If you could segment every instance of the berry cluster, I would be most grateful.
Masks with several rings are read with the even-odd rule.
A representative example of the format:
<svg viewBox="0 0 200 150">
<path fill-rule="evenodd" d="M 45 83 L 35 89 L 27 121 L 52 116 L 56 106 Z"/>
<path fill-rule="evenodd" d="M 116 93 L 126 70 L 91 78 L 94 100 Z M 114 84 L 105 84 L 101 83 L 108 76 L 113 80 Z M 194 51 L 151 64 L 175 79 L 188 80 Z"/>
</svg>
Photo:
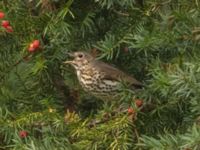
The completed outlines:
<svg viewBox="0 0 200 150">
<path fill-rule="evenodd" d="M 6 31 L 10 33 L 14 31 L 13 30 L 12 26 L 11 26 L 9 21 L 7 20 L 3 20 L 1 21 L 1 25 L 4 29 L 5 28 Z M 5 16 L 4 12 L 0 12 L 0 19 L 3 19 Z"/>
<path fill-rule="evenodd" d="M 34 52 L 39 49 L 40 45 L 40 41 L 39 40 L 35 40 L 31 43 L 30 44 L 28 50 L 30 52 Z"/>
<path fill-rule="evenodd" d="M 138 108 L 142 107 L 143 104 L 143 100 L 139 99 L 136 99 L 135 102 L 135 106 Z M 136 113 L 134 112 L 136 112 L 134 108 L 130 107 L 128 109 L 128 114 L 131 115 Z"/>
</svg>

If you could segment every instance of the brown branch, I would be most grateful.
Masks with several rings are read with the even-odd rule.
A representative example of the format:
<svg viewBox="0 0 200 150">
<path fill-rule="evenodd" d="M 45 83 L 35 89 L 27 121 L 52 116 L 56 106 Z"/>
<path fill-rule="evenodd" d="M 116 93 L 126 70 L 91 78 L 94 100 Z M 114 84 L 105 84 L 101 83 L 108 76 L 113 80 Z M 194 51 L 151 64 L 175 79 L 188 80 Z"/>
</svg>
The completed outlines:
<svg viewBox="0 0 200 150">
<path fill-rule="evenodd" d="M 128 17 L 131 16 L 127 13 L 121 12 L 114 9 L 113 10 L 114 12 L 119 15 Z"/>
<path fill-rule="evenodd" d="M 91 128 L 96 126 L 97 125 L 105 123 L 113 119 L 117 118 L 117 113 L 118 115 L 119 111 L 122 113 L 126 113 L 127 111 L 128 110 L 117 110 L 112 112 L 109 114 L 110 113 L 106 113 L 104 114 L 102 119 L 98 120 L 94 119 L 88 123 L 88 127 Z"/>
<path fill-rule="evenodd" d="M 29 53 L 23 57 L 16 62 L 13 66 L 14 68 L 16 66 L 26 59 L 30 56 L 31 56 L 31 53 Z"/>
<path fill-rule="evenodd" d="M 118 14 L 119 15 L 129 17 L 129 14 L 127 13 L 125 13 L 114 10 L 114 12 Z"/>
<path fill-rule="evenodd" d="M 75 111 L 75 107 L 77 100 L 75 96 L 73 96 L 72 91 L 69 87 L 65 84 L 64 79 L 61 75 L 61 73 L 57 73 L 59 72 L 55 73 L 54 74 L 52 78 L 53 83 L 55 88 L 56 88 L 59 99 L 61 99 L 63 102 L 64 108 L 65 106 L 65 111 L 73 112 Z"/>
<path fill-rule="evenodd" d="M 30 53 L 24 56 L 24 57 L 20 59 L 14 64 L 8 67 L 5 71 L 5 73 L 4 71 L 1 78 L 4 78 L 8 73 L 9 75 L 9 73 L 12 69 L 18 65 L 29 56 L 32 55 Z"/>
</svg>

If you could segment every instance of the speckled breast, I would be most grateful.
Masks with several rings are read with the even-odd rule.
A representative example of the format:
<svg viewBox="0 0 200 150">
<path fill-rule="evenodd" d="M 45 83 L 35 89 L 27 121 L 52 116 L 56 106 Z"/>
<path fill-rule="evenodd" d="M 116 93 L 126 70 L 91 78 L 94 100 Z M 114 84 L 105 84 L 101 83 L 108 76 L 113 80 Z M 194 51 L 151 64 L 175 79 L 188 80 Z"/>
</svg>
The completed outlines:
<svg viewBox="0 0 200 150">
<path fill-rule="evenodd" d="M 119 93 L 119 89 L 120 83 L 116 81 L 114 81 L 108 80 L 103 78 L 103 73 L 99 72 L 94 68 L 88 67 L 86 67 L 80 70 L 77 70 L 77 73 L 78 79 L 80 83 L 84 90 L 92 94 L 97 97 L 101 98 L 102 99 L 109 99 L 115 97 L 116 97 L 117 93 Z"/>
</svg>

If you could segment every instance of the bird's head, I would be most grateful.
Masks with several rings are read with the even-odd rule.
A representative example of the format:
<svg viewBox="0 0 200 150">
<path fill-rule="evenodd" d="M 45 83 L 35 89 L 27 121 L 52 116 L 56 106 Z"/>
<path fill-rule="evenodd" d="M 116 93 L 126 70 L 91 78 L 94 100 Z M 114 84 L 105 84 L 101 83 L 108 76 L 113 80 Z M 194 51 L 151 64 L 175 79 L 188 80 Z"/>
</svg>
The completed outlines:
<svg viewBox="0 0 200 150">
<path fill-rule="evenodd" d="M 69 56 L 73 58 L 73 60 L 63 62 L 66 64 L 70 64 L 71 65 L 77 69 L 89 64 L 93 59 L 94 61 L 94 57 L 88 53 L 79 51 L 75 52 L 68 53 Z"/>
</svg>

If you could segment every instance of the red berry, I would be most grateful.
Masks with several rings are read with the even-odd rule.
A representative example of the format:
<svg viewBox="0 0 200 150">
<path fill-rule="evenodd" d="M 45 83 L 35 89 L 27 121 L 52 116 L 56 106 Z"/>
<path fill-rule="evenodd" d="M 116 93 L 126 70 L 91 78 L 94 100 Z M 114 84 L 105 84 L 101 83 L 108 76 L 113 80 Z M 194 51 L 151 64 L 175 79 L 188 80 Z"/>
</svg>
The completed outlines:
<svg viewBox="0 0 200 150">
<path fill-rule="evenodd" d="M 6 28 L 9 26 L 10 26 L 10 25 L 9 21 L 5 20 L 2 21 L 2 25 L 5 29 Z"/>
<path fill-rule="evenodd" d="M 30 52 L 34 52 L 35 50 L 35 48 L 31 47 L 29 47 L 28 50 Z"/>
<path fill-rule="evenodd" d="M 11 26 L 7 26 L 6 29 L 6 31 L 10 33 L 13 32 L 13 28 Z"/>
<path fill-rule="evenodd" d="M 32 42 L 29 46 L 30 48 L 34 48 L 34 46 Z"/>
<path fill-rule="evenodd" d="M 19 136 L 22 138 L 24 138 L 28 136 L 28 132 L 23 130 L 19 132 Z"/>
<path fill-rule="evenodd" d="M 36 50 L 33 45 L 33 44 L 32 42 L 29 46 L 28 51 L 30 52 L 34 52 Z"/>
<path fill-rule="evenodd" d="M 33 44 L 31 43 L 28 49 L 29 52 L 33 52 L 37 49 L 35 49 Z"/>
<path fill-rule="evenodd" d="M 5 16 L 6 15 L 2 12 L 0 12 L 0 19 L 4 18 Z"/>
<path fill-rule="evenodd" d="M 137 99 L 136 98 L 135 103 L 137 107 L 141 107 L 143 104 L 143 100 L 139 99 Z"/>
<path fill-rule="evenodd" d="M 38 40 L 34 40 L 32 44 L 33 44 L 33 48 L 37 49 L 37 47 L 38 49 L 40 45 L 40 41 Z"/>
<path fill-rule="evenodd" d="M 132 108 L 128 108 L 128 114 L 130 115 L 135 113 L 135 110 Z"/>
</svg>

